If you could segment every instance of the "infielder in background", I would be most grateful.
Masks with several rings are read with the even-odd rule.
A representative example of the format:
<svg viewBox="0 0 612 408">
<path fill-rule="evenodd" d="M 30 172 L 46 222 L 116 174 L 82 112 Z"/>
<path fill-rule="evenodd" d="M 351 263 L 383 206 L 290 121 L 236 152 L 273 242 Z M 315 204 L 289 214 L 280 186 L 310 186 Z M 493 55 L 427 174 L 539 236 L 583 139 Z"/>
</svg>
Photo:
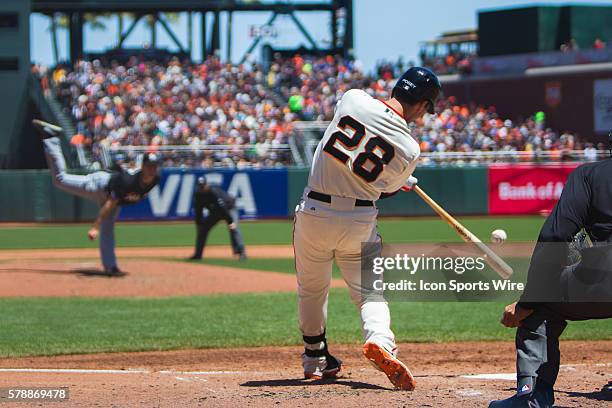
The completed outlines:
<svg viewBox="0 0 612 408">
<path fill-rule="evenodd" d="M 124 275 L 118 267 L 115 252 L 114 225 L 121 206 L 136 203 L 143 199 L 155 185 L 159 184 L 158 169 L 158 157 L 153 154 L 146 154 L 143 159 L 142 169 L 133 173 L 121 170 L 111 173 L 104 171 L 100 171 L 85 175 L 76 175 L 67 173 L 65 159 L 62 152 L 59 138 L 63 128 L 38 120 L 33 120 L 34 127 L 41 134 L 46 157 L 54 185 L 67 192 L 97 202 L 100 206 L 100 211 L 88 233 L 89 240 L 96 240 L 99 236 L 99 246 L 102 263 L 105 273 L 115 276 Z"/>
<path fill-rule="evenodd" d="M 370 243 L 374 253 L 363 256 L 378 256 L 383 246 L 376 227 L 377 209 L 373 201 L 396 193 L 400 189 L 412 186 L 417 180 L 412 176 L 420 153 L 419 145 L 410 135 L 408 124 L 427 112 L 434 113 L 434 104 L 441 90 L 440 81 L 429 69 L 414 67 L 405 72 L 394 87 L 391 98 L 385 102 L 373 98 L 363 91 L 354 89 L 346 92 L 336 107 L 335 115 L 316 150 L 307 186 L 295 214 L 294 245 L 299 295 L 299 321 L 305 348 L 302 358 L 305 378 L 335 377 L 341 368 L 341 361 L 333 357 L 328 350 L 326 334 L 327 302 L 334 258 L 349 288 L 351 299 L 360 311 L 364 340 L 363 353 L 376 367 L 384 372 L 396 388 L 411 391 L 416 383 L 409 370 L 396 356 L 397 350 L 390 324 L 389 308 L 379 292 L 375 291 L 371 283 L 361 282 L 361 243 Z"/>
<path fill-rule="evenodd" d="M 526 287 L 519 302 L 507 306 L 502 317 L 502 324 L 508 327 L 517 327 L 516 337 L 517 361 L 517 393 L 509 399 L 491 402 L 489 408 L 552 408 L 554 404 L 554 387 L 560 368 L 559 338 L 567 325 L 567 321 L 612 318 L 612 158 L 599 162 L 582 165 L 571 173 L 556 206 L 542 227 L 531 259 Z M 583 245 L 577 258 L 578 262 L 568 265 L 569 244 L 583 227 L 593 246 Z M 601 391 L 610 390 L 608 384 Z"/>
<path fill-rule="evenodd" d="M 227 224 L 233 253 L 239 257 L 239 260 L 244 261 L 247 257 L 242 236 L 239 227 L 239 215 L 235 205 L 235 199 L 222 189 L 216 186 L 212 186 L 208 184 L 205 176 L 199 176 L 193 196 L 192 204 L 194 211 L 194 217 L 197 230 L 197 235 L 194 253 L 189 259 L 195 260 L 202 258 L 203 250 L 205 246 L 209 232 L 219 221 L 224 220 Z M 204 216 L 205 209 L 207 214 Z"/>
</svg>

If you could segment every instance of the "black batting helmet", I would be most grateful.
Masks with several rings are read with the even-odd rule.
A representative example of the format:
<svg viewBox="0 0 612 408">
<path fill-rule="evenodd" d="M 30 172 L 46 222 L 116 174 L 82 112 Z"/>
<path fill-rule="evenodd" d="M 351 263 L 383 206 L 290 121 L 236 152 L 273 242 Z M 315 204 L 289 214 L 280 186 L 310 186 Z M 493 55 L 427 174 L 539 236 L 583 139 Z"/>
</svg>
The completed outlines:
<svg viewBox="0 0 612 408">
<path fill-rule="evenodd" d="M 428 113 L 434 114 L 434 104 L 441 91 L 441 84 L 437 76 L 432 71 L 427 68 L 419 67 L 412 67 L 405 72 L 398 80 L 393 89 L 392 96 L 403 102 L 414 104 L 424 100 L 429 101 Z"/>
</svg>

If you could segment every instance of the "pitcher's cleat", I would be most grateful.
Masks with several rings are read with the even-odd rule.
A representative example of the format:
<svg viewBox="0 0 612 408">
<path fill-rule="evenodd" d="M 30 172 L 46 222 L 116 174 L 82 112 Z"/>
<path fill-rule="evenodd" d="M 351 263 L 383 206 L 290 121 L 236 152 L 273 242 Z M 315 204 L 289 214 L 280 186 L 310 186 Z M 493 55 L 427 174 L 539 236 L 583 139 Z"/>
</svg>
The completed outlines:
<svg viewBox="0 0 612 408">
<path fill-rule="evenodd" d="M 342 361 L 334 357 L 329 352 L 326 356 L 318 357 L 309 357 L 304 354 L 302 356 L 302 362 L 304 370 L 304 378 L 307 379 L 319 380 L 324 379 L 336 379 L 341 371 Z"/>
<path fill-rule="evenodd" d="M 45 139 L 55 137 L 59 137 L 64 129 L 58 126 L 38 119 L 33 119 L 32 123 L 34 127 L 39 134 L 42 139 Z"/>
<path fill-rule="evenodd" d="M 126 275 L 126 273 L 122 271 L 117 267 L 114 267 L 105 269 L 106 276 L 113 277 L 122 277 Z"/>
<path fill-rule="evenodd" d="M 385 373 L 393 385 L 398 389 L 411 391 L 415 389 L 416 384 L 415 380 L 410 371 L 403 363 L 392 354 L 377 344 L 369 342 L 363 346 L 363 355 L 379 369 Z"/>
</svg>

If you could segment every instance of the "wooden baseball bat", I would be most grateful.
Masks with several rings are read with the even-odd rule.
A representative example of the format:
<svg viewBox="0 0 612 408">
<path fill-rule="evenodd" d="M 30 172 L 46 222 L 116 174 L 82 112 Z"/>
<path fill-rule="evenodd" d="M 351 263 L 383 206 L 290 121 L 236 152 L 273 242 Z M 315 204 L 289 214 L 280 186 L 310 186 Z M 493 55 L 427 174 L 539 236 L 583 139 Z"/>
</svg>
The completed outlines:
<svg viewBox="0 0 612 408">
<path fill-rule="evenodd" d="M 464 226 L 461 224 L 430 197 L 418 186 L 414 186 L 414 190 L 433 210 L 455 230 L 464 241 L 473 244 L 485 255 L 484 259 L 502 278 L 507 279 L 513 274 L 513 269 L 501 258 L 477 237 Z"/>
</svg>

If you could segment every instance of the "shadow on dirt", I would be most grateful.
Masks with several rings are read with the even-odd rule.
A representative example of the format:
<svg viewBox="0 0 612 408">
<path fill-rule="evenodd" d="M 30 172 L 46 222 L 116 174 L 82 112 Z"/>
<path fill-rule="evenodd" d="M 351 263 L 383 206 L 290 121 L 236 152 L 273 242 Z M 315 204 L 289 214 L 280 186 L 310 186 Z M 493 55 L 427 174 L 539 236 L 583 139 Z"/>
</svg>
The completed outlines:
<svg viewBox="0 0 612 408">
<path fill-rule="evenodd" d="M 42 274 L 59 275 L 75 275 L 89 277 L 103 277 L 107 278 L 112 277 L 114 278 L 119 277 L 123 277 L 127 275 L 127 273 L 123 272 L 111 274 L 99 269 L 89 268 L 84 268 L 69 270 L 38 269 L 32 268 L 8 268 L 4 269 L 0 268 L 0 273 L 8 273 L 21 272 Z"/>
<path fill-rule="evenodd" d="M 333 385 L 341 385 L 349 387 L 353 389 L 390 390 L 392 388 L 387 388 L 376 385 L 366 383 L 347 379 L 329 379 L 315 380 L 293 379 L 276 379 L 272 380 L 248 381 L 239 385 L 246 387 L 284 387 L 297 386 L 302 387 L 304 386 L 315 385 L 319 386 L 328 384 Z"/>
<path fill-rule="evenodd" d="M 603 391 L 584 392 L 564 391 L 556 391 L 556 393 L 561 393 L 566 395 L 570 397 L 581 398 L 598 401 L 612 401 L 612 393 Z"/>
</svg>

